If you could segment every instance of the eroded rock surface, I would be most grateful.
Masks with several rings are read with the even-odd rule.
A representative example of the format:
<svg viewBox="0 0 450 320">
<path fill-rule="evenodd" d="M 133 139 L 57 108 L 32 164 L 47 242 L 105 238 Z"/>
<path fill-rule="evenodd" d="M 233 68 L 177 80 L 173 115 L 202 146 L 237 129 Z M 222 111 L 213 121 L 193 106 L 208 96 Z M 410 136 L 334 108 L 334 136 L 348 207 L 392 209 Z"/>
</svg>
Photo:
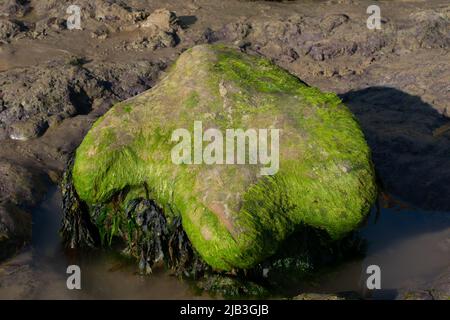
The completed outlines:
<svg viewBox="0 0 450 320">
<path fill-rule="evenodd" d="M 3 107 L 0 116 L 0 139 L 8 138 L 19 140 L 26 140 L 38 137 L 44 133 L 48 127 L 70 117 L 80 114 L 86 114 L 106 102 L 110 103 L 128 98 L 150 87 L 155 77 L 164 65 L 143 61 L 137 61 L 124 64 L 115 64 L 106 62 L 85 65 L 82 59 L 72 58 L 66 63 L 51 63 L 44 65 L 8 71 L 0 74 L 0 102 Z"/>
<path fill-rule="evenodd" d="M 36 205 L 39 200 L 42 199 L 46 191 L 46 177 L 35 170 L 31 169 L 27 169 L 20 165 L 1 159 L 0 162 L 0 261 L 6 258 L 31 240 L 31 215 L 28 210 L 32 207 Z"/>
<path fill-rule="evenodd" d="M 432 283 L 422 284 L 413 288 L 406 288 L 401 290 L 396 299 L 405 300 L 450 300 L 450 269 L 447 269 L 437 276 L 436 279 Z"/>
<path fill-rule="evenodd" d="M 82 30 L 72 31 L 66 29 L 67 9 L 71 1 L 4 0 L 0 2 L 0 78 L 4 81 L 0 89 L 0 158 L 29 170 L 53 174 L 55 184 L 68 156 L 79 143 L 93 121 L 116 101 L 130 97 L 149 88 L 161 66 L 172 63 L 181 52 L 197 43 L 221 42 L 238 45 L 245 50 L 262 54 L 308 83 L 321 89 L 340 93 L 360 121 L 372 149 L 377 170 L 386 192 L 392 192 L 416 206 L 444 210 L 450 208 L 448 193 L 448 156 L 450 131 L 447 124 L 450 113 L 448 98 L 449 60 L 449 9 L 447 1 L 432 0 L 426 1 L 386 1 L 380 2 L 382 13 L 382 31 L 369 31 L 366 27 L 366 8 L 373 2 L 362 0 L 333 0 L 322 2 L 295 1 L 271 3 L 263 1 L 230 1 L 223 5 L 223 1 L 200 0 L 192 1 L 171 0 L 163 3 L 151 1 L 76 1 L 82 7 Z M 97 93 L 89 97 L 92 111 L 87 115 L 74 114 L 65 119 L 67 110 L 77 109 L 69 102 L 63 106 L 55 104 L 43 105 L 37 101 L 30 107 L 20 107 L 21 100 L 32 101 L 36 95 L 59 97 L 65 101 L 70 86 Z M 164 42 L 169 45 L 156 45 L 151 40 L 154 33 L 139 27 L 151 14 L 162 8 L 176 14 L 179 21 L 165 29 Z M 76 71 L 87 75 L 86 83 L 74 83 L 66 77 L 70 59 L 89 71 Z M 26 141 L 10 141 L 10 134 L 16 126 L 25 128 L 28 137 L 44 136 Z M 51 78 L 52 72 L 60 76 L 61 86 L 42 85 Z M 20 185 L 8 185 L 8 196 L 21 193 Z M 8 220 L 17 209 L 15 205 L 5 211 Z M 24 229 L 30 228 L 30 220 L 25 220 Z M 41 90 L 37 90 L 34 82 L 41 84 Z M 18 86 L 4 84 L 17 81 Z M 36 203 L 40 196 L 31 195 Z M 7 102 L 3 100 L 3 94 L 9 97 Z M 150 64 L 157 65 L 156 70 Z"/>
</svg>

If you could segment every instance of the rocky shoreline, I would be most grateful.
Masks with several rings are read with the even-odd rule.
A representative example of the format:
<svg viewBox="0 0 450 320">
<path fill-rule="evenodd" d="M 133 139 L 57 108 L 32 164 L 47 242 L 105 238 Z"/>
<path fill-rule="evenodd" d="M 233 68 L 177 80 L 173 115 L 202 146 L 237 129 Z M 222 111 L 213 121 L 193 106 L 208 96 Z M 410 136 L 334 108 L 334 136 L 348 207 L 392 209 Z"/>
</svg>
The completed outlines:
<svg viewBox="0 0 450 320">
<path fill-rule="evenodd" d="M 79 1 L 82 14 L 82 30 L 67 30 L 65 24 L 67 3 L 60 1 L 23 1 L 7 0 L 0 6 L 0 258 L 6 258 L 31 241 L 31 211 L 44 197 L 49 187 L 59 182 L 66 162 L 94 121 L 115 103 L 131 97 L 152 87 L 165 70 L 182 52 L 196 44 L 223 43 L 240 47 L 244 51 L 266 57 L 310 84 L 323 90 L 337 92 L 359 120 L 372 151 L 376 169 L 385 190 L 421 208 L 450 211 L 450 183 L 450 160 L 447 152 L 450 148 L 448 81 L 450 74 L 449 46 L 450 8 L 445 1 L 401 1 L 401 7 L 393 1 L 381 1 L 382 15 L 382 28 L 378 33 L 366 28 L 368 1 L 257 2 L 231 1 L 225 6 L 219 1 L 168 1 L 163 5 L 154 3 L 125 5 L 119 2 Z"/>
</svg>

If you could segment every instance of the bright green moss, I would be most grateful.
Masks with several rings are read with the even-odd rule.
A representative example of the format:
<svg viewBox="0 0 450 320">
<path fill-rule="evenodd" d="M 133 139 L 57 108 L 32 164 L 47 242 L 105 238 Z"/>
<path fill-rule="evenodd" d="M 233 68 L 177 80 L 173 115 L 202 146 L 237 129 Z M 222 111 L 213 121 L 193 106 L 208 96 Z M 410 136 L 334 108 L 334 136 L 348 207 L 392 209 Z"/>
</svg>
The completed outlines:
<svg viewBox="0 0 450 320">
<path fill-rule="evenodd" d="M 298 86 L 298 80 L 294 77 L 272 64 L 267 60 L 263 58 L 258 58 L 250 56 L 244 56 L 236 52 L 231 52 L 223 47 L 218 55 L 219 60 L 215 67 L 216 71 L 231 80 L 237 83 L 241 87 L 249 89 L 255 89 L 261 92 L 268 93 L 292 93 Z"/>
<path fill-rule="evenodd" d="M 183 226 L 194 247 L 208 264 L 217 269 L 250 268 L 276 252 L 282 242 L 303 224 L 326 231 L 332 239 L 338 239 L 356 228 L 367 214 L 376 196 L 376 189 L 369 148 L 359 127 L 352 115 L 335 94 L 321 93 L 318 89 L 309 87 L 293 76 L 264 59 L 247 55 L 223 46 L 197 46 L 183 53 L 165 77 L 156 87 L 126 102 L 115 106 L 95 124 L 77 150 L 73 173 L 74 184 L 81 199 L 92 205 L 110 203 L 118 192 L 125 193 L 124 203 L 144 195 L 153 199 L 162 207 L 168 218 L 181 214 Z M 204 130 L 211 128 L 226 129 L 231 128 L 254 129 L 277 128 L 281 130 L 280 143 L 280 169 L 275 176 L 259 176 L 260 165 L 174 165 L 171 160 L 171 151 L 175 143 L 170 140 L 172 132 L 180 127 L 192 131 L 193 121 L 202 121 Z M 114 217 L 123 211 L 124 204 L 106 214 L 103 220 L 114 226 Z M 124 232 L 116 228 L 115 233 L 125 237 Z"/>
<path fill-rule="evenodd" d="M 189 109 L 193 108 L 197 106 L 199 102 L 199 96 L 197 92 L 192 92 L 187 99 L 185 103 L 186 107 Z"/>
<path fill-rule="evenodd" d="M 124 104 L 123 109 L 126 113 L 130 113 L 132 109 L 132 106 L 130 105 L 125 105 Z"/>
</svg>

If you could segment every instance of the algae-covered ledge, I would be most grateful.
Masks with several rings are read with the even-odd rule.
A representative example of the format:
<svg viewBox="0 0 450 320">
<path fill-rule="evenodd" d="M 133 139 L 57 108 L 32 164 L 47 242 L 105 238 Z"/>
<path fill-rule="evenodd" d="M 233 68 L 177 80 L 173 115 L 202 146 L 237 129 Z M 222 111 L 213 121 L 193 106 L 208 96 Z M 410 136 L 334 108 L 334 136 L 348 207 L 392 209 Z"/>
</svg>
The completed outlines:
<svg viewBox="0 0 450 320">
<path fill-rule="evenodd" d="M 377 190 L 370 152 L 360 128 L 354 117 L 335 94 L 322 92 L 303 83 L 297 78 L 263 58 L 249 55 L 223 45 L 202 45 L 191 48 L 182 54 L 167 74 L 154 88 L 115 106 L 95 123 L 75 153 L 73 166 L 69 166 L 65 182 L 68 189 L 63 234 L 74 246 L 86 244 L 111 244 L 114 239 L 122 239 L 127 245 L 127 253 L 138 258 L 143 269 L 148 271 L 156 263 L 165 261 L 172 265 L 202 264 L 216 271 L 251 270 L 279 252 L 288 240 L 307 229 L 317 230 L 331 246 L 357 228 L 367 215 L 376 197 Z M 228 129 L 280 129 L 279 170 L 273 175 L 260 175 L 261 165 L 248 163 L 236 165 L 176 164 L 171 160 L 171 152 L 176 143 L 171 138 L 174 131 L 181 128 L 193 131 L 194 121 L 201 121 L 203 131 L 213 128 L 224 132 Z M 300 241 L 320 241 L 313 238 Z"/>
</svg>

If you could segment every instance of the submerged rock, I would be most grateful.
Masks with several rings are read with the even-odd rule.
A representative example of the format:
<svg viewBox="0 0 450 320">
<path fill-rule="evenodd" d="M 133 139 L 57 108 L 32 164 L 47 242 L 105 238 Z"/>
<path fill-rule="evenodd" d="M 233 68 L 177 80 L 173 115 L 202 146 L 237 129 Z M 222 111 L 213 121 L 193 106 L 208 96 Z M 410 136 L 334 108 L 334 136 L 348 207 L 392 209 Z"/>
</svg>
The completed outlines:
<svg viewBox="0 0 450 320">
<path fill-rule="evenodd" d="M 305 225 L 325 232 L 331 240 L 338 240 L 356 228 L 366 216 L 376 196 L 376 187 L 369 149 L 362 133 L 352 115 L 335 94 L 325 93 L 306 85 L 293 76 L 263 58 L 247 55 L 229 47 L 201 45 L 184 52 L 172 68 L 156 87 L 133 98 L 118 104 L 96 122 L 76 152 L 73 170 L 73 183 L 78 197 L 89 206 L 91 220 L 109 239 L 116 235 L 131 243 L 139 243 L 149 230 L 136 213 L 132 214 L 127 208 L 146 203 L 143 199 L 152 200 L 160 209 L 169 226 L 177 225 L 174 221 L 181 218 L 182 226 L 194 250 L 210 266 L 216 270 L 248 269 L 253 267 L 276 252 L 285 239 Z M 229 129 L 279 129 L 279 169 L 273 171 L 274 175 L 264 175 L 265 164 L 249 164 L 251 157 L 243 164 L 186 164 L 175 164 L 172 160 L 172 151 L 178 142 L 172 140 L 174 130 L 198 128 L 199 122 L 203 131 L 214 128 L 224 133 Z M 273 165 L 276 155 L 275 141 L 274 136 L 270 139 Z M 162 231 L 153 237 L 170 237 L 170 231 Z M 208 154 L 220 159 L 219 148 Z M 212 150 L 205 140 L 199 149 Z M 154 216 L 165 224 L 152 210 L 144 216 Z M 259 147 L 263 145 L 260 134 Z"/>
</svg>

